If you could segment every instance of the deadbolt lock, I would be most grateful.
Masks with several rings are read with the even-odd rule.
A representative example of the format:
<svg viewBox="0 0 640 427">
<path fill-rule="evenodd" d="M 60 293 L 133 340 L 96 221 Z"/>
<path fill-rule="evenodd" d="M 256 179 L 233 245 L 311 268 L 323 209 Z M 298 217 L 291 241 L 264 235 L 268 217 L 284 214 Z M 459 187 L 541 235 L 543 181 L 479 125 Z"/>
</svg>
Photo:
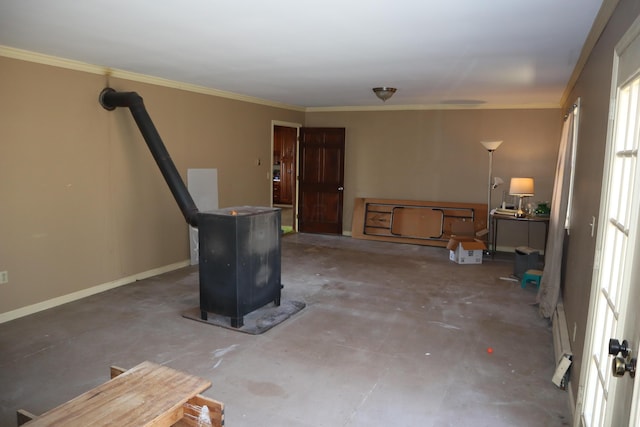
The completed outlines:
<svg viewBox="0 0 640 427">
<path fill-rule="evenodd" d="M 633 379 L 635 377 L 636 363 L 636 358 L 631 358 L 628 363 L 626 359 L 620 356 L 616 356 L 612 362 L 612 369 L 614 377 L 620 377 L 624 376 L 625 372 L 629 372 L 629 374 Z"/>
</svg>

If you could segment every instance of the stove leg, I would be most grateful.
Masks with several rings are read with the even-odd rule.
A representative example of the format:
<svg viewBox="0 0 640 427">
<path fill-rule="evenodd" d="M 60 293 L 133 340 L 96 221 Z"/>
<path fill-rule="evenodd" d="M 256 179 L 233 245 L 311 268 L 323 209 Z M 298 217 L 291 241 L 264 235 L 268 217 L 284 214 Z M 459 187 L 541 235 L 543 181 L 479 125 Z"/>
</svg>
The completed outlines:
<svg viewBox="0 0 640 427">
<path fill-rule="evenodd" d="M 201 310 L 201 319 L 205 321 L 208 319 L 208 315 L 207 311 L 203 310 Z"/>
<path fill-rule="evenodd" d="M 230 318 L 230 322 L 231 326 L 235 328 L 239 328 L 243 326 L 244 324 L 243 320 L 243 316 L 239 316 L 241 317 L 232 317 Z"/>
</svg>

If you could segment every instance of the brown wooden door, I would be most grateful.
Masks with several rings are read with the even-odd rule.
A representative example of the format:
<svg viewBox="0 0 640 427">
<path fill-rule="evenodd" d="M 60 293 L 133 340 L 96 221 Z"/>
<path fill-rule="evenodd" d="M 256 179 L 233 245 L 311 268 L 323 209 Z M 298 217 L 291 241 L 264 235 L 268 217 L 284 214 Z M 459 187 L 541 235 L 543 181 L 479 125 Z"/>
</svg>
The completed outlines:
<svg viewBox="0 0 640 427">
<path fill-rule="evenodd" d="M 296 177 L 296 158 L 297 130 L 296 128 L 280 126 L 275 125 L 274 128 L 274 157 L 275 167 L 279 168 L 279 181 L 277 185 L 279 188 L 279 197 L 276 199 L 274 191 L 274 203 L 292 205 L 294 200 Z"/>
<path fill-rule="evenodd" d="M 300 128 L 300 138 L 299 203 L 298 210 L 299 232 L 342 234 L 343 189 L 344 183 L 345 128 Z"/>
</svg>

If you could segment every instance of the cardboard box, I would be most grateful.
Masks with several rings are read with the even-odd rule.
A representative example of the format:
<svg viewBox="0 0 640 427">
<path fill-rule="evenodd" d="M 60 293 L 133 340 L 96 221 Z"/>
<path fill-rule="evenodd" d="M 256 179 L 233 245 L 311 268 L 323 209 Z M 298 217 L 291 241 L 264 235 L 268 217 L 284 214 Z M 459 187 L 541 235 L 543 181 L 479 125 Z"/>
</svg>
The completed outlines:
<svg viewBox="0 0 640 427">
<path fill-rule="evenodd" d="M 460 221 L 452 224 L 452 235 L 447 245 L 450 252 L 449 259 L 459 264 L 482 264 L 483 252 L 486 248 L 485 243 L 474 238 L 474 226 L 472 222 L 468 221 Z"/>
</svg>

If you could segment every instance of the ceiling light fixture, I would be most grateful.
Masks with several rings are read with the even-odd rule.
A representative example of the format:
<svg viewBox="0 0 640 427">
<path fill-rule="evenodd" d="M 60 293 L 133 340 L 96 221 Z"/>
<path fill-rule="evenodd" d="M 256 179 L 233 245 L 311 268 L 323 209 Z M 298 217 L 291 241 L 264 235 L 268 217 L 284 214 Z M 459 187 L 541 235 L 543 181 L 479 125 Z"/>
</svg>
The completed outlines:
<svg viewBox="0 0 640 427">
<path fill-rule="evenodd" d="M 388 87 L 377 87 L 372 89 L 376 96 L 384 102 L 385 101 L 389 99 L 397 90 L 396 88 Z"/>
</svg>

